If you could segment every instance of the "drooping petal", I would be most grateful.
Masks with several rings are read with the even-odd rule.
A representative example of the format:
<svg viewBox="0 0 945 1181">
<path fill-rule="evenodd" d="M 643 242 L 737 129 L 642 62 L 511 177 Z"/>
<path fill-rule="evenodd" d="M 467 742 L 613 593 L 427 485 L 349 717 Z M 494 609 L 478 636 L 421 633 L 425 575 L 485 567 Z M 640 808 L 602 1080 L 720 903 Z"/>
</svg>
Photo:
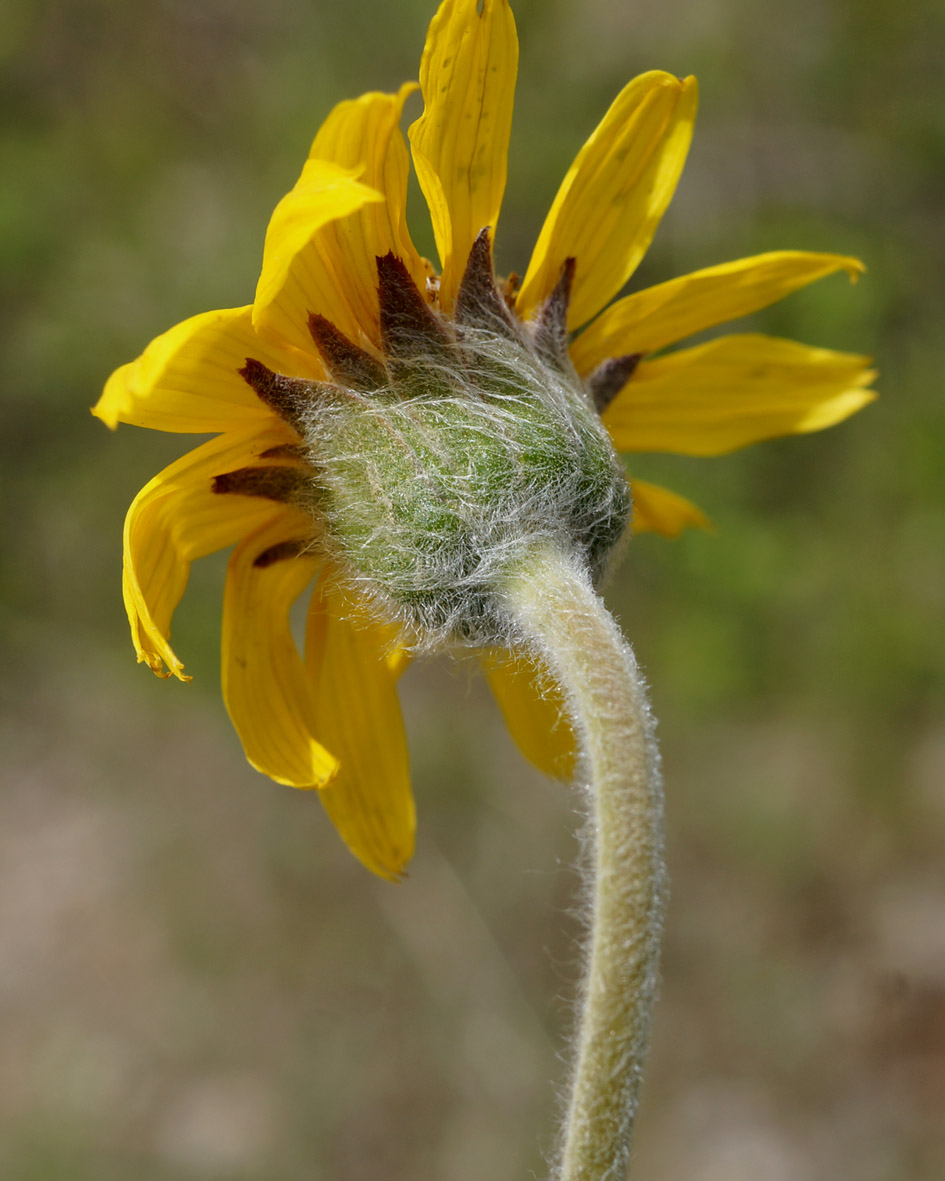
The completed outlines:
<svg viewBox="0 0 945 1181">
<path fill-rule="evenodd" d="M 279 509 L 277 516 L 244 540 L 233 552 L 227 573 L 223 618 L 222 687 L 227 710 L 242 742 L 247 759 L 255 768 L 278 782 L 300 788 L 325 787 L 338 770 L 338 760 L 317 740 L 315 690 L 292 635 L 289 612 L 293 603 L 312 580 L 321 562 L 313 553 L 300 551 L 292 544 L 305 537 L 305 521 L 298 509 Z"/>
<path fill-rule="evenodd" d="M 412 242 L 406 225 L 406 208 L 409 156 L 399 124 L 405 100 L 418 88 L 416 83 L 407 83 L 395 94 L 373 92 L 337 105 L 316 135 L 309 154 L 311 159 L 329 161 L 358 175 L 359 181 L 384 195 L 384 202 L 368 202 L 355 213 L 328 223 L 321 235 L 321 245 L 331 256 L 333 266 L 342 268 L 346 297 L 363 331 L 377 344 L 378 307 L 376 258 L 392 251 L 403 262 L 420 290 L 425 288 L 426 268 Z"/>
<path fill-rule="evenodd" d="M 287 428 L 271 420 L 262 427 L 228 433 L 198 447 L 162 471 L 141 490 L 129 508 L 124 524 L 123 595 L 139 662 L 146 662 L 158 676 L 173 674 L 184 681 L 183 666 L 169 644 L 172 615 L 186 588 L 191 560 L 230 545 L 271 519 L 276 510 L 272 502 L 241 496 L 222 496 L 213 492 L 214 475 L 258 463 L 261 453 L 292 438 Z"/>
<path fill-rule="evenodd" d="M 782 435 L 815 431 L 836 424 L 874 400 L 875 394 L 866 388 L 875 375 L 867 357 L 806 346 L 797 342 L 762 335 L 749 334 L 728 336 L 642 364 L 602 417 L 618 450 L 668 452 L 702 456 L 723 454 L 749 444 Z"/>
<path fill-rule="evenodd" d="M 369 324 L 362 323 L 356 298 L 348 296 L 349 277 L 346 257 L 340 248 L 332 223 L 362 212 L 370 203 L 384 203 L 384 194 L 358 180 L 358 169 L 343 168 L 332 162 L 309 157 L 295 186 L 277 205 L 267 229 L 261 270 L 252 311 L 253 325 L 259 334 L 288 342 L 301 350 L 314 351 L 308 327 L 309 313 L 322 314 L 355 343 L 365 340 Z"/>
<path fill-rule="evenodd" d="M 316 359 L 289 348 L 274 348 L 254 334 L 251 306 L 203 313 L 182 322 L 152 341 L 140 357 L 114 371 L 92 412 L 114 430 L 120 422 L 172 432 L 205 433 L 237 429 L 253 424 L 263 424 L 273 415 L 238 373 L 249 357 L 257 358 L 270 368 L 287 375 L 319 379 L 325 375 Z"/>
<path fill-rule="evenodd" d="M 697 528 L 712 531 L 712 523 L 696 505 L 669 489 L 644 481 L 632 479 L 630 483 L 633 503 L 632 525 L 634 533 L 655 532 L 669 538 L 675 538 L 688 528 Z"/>
<path fill-rule="evenodd" d="M 590 320 L 621 288 L 638 265 L 675 190 L 689 147 L 697 104 L 697 84 L 693 77 L 682 80 L 662 71 L 650 71 L 628 83 L 577 156 L 559 190 L 541 232 L 517 301 L 518 312 L 528 318 L 554 288 L 568 258 L 577 260 L 567 325 L 573 330 Z"/>
<path fill-rule="evenodd" d="M 571 355 L 579 374 L 588 374 L 608 358 L 621 355 L 651 353 L 705 329 L 751 313 L 776 302 L 801 287 L 840 270 L 846 270 L 854 282 L 865 269 L 858 259 L 846 256 L 798 251 L 775 251 L 710 267 L 632 294 L 606 309 L 572 344 Z"/>
<path fill-rule="evenodd" d="M 493 652 L 484 657 L 482 662 L 491 688 L 511 734 L 523 755 L 546 775 L 569 781 L 574 772 L 577 754 L 577 743 L 566 711 L 563 694 L 553 680 L 526 658 L 513 658 L 501 653 Z"/>
<path fill-rule="evenodd" d="M 425 111 L 409 130 L 417 176 L 430 210 L 442 271 L 439 302 L 446 312 L 450 310 L 474 240 L 483 228 L 496 226 L 506 180 L 507 158 L 518 57 L 518 40 L 509 0 L 444 0 L 430 25 L 419 73 Z"/>
<path fill-rule="evenodd" d="M 400 877 L 413 852 L 416 822 L 414 803 L 410 787 L 407 746 L 396 687 L 397 677 L 386 658 L 391 629 L 368 619 L 353 617 L 351 603 L 323 577 L 316 588 L 311 603 L 306 644 L 306 661 L 314 687 L 319 734 L 340 762 L 337 778 L 319 794 L 321 801 L 349 849 L 372 871 L 391 880 Z"/>
</svg>

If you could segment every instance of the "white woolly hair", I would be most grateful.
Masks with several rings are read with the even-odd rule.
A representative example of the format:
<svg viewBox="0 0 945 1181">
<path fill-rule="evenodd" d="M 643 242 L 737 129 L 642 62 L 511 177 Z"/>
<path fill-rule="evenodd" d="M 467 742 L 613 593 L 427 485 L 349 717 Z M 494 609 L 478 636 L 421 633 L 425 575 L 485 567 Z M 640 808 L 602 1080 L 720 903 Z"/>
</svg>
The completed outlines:
<svg viewBox="0 0 945 1181">
<path fill-rule="evenodd" d="M 368 394 L 336 389 L 306 409 L 301 425 L 314 475 L 315 510 L 323 525 L 327 549 L 351 589 L 372 604 L 378 616 L 401 627 L 403 643 L 427 651 L 460 645 L 511 647 L 519 638 L 498 593 L 503 574 L 545 542 L 577 558 L 597 583 L 626 528 L 630 506 L 627 480 L 609 437 L 574 371 L 544 359 L 522 334 L 461 327 L 445 348 L 425 336 L 411 343 L 410 355 L 390 364 L 391 383 Z"/>
</svg>

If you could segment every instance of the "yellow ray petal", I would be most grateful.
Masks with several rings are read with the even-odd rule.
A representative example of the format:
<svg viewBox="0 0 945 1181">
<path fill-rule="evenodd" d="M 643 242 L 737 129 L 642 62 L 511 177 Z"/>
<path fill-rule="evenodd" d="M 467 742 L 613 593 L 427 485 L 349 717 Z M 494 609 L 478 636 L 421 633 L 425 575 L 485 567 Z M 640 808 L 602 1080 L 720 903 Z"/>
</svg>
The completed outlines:
<svg viewBox="0 0 945 1181">
<path fill-rule="evenodd" d="M 253 332 L 251 306 L 203 313 L 182 322 L 152 341 L 140 357 L 114 371 L 92 412 L 114 430 L 120 422 L 173 432 L 205 433 L 229 430 L 266 422 L 272 415 L 238 373 L 248 357 L 256 358 L 274 370 L 292 376 L 324 378 L 324 372 L 316 359 L 289 348 L 273 348 Z"/>
<path fill-rule="evenodd" d="M 444 0 L 429 27 L 420 73 L 425 112 L 408 130 L 418 179 L 430 209 L 442 271 L 439 300 L 445 311 L 450 309 L 474 239 L 486 225 L 495 229 L 506 181 L 507 158 L 518 57 L 518 44 L 513 15 L 506 0 Z"/>
<path fill-rule="evenodd" d="M 361 169 L 346 169 L 332 162 L 309 157 L 295 186 L 278 204 L 267 227 L 262 266 L 253 306 L 252 321 L 256 331 L 273 339 L 286 341 L 303 351 L 314 348 L 308 328 L 309 313 L 323 314 L 354 342 L 365 339 L 369 324 L 362 322 L 356 296 L 348 297 L 349 268 L 332 223 L 359 213 L 370 203 L 384 203 L 384 194 L 356 179 Z"/>
<path fill-rule="evenodd" d="M 244 540 L 233 552 L 227 574 L 223 619 L 222 683 L 224 700 L 249 762 L 258 770 L 280 783 L 300 788 L 324 787 L 338 770 L 337 760 L 317 741 L 315 698 L 312 683 L 291 634 L 289 607 L 313 579 L 321 560 L 311 553 L 301 553 L 265 564 L 255 564 L 266 551 L 304 536 L 305 523 L 297 509 L 281 509 L 275 518 Z"/>
<path fill-rule="evenodd" d="M 673 491 L 648 482 L 632 479 L 630 483 L 633 501 L 633 511 L 632 524 L 634 533 L 655 532 L 669 538 L 676 538 L 687 528 L 693 527 L 711 531 L 713 525 L 703 512 L 694 504 Z"/>
<path fill-rule="evenodd" d="M 376 258 L 392 250 L 405 264 L 419 288 L 425 290 L 426 267 L 412 244 L 406 222 L 406 206 L 409 156 L 399 124 L 405 100 L 418 89 L 417 83 L 407 83 L 395 94 L 373 92 L 337 105 L 317 134 L 310 151 L 310 158 L 328 161 L 357 174 L 359 181 L 384 195 L 384 202 L 369 202 L 349 216 L 335 220 L 325 227 L 319 242 L 331 256 L 333 265 L 343 269 L 347 299 L 361 327 L 375 343 L 379 341 Z"/>
<path fill-rule="evenodd" d="M 411 652 L 401 644 L 402 633 L 400 628 L 393 624 L 378 622 L 373 625 L 373 632 L 377 647 L 382 654 L 387 668 L 395 678 L 399 679 L 410 665 L 412 658 Z"/>
<path fill-rule="evenodd" d="M 551 678 L 526 658 L 512 658 L 496 651 L 483 656 L 483 667 L 510 732 L 523 755 L 545 774 L 567 781 L 574 775 L 577 753 L 577 744 L 566 710 L 563 694 Z"/>
<path fill-rule="evenodd" d="M 391 629 L 367 619 L 353 616 L 350 602 L 323 578 L 315 590 L 310 609 L 305 659 L 313 682 L 320 737 L 338 758 L 340 766 L 336 779 L 320 793 L 321 801 L 348 847 L 370 870 L 391 880 L 400 877 L 413 852 L 416 820 L 409 778 L 407 746 L 396 688 L 396 677 L 386 659 Z"/>
<path fill-rule="evenodd" d="M 394 676 L 398 678 L 405 672 L 411 661 L 410 653 L 405 648 L 398 646 L 385 648 L 386 653 L 385 660 L 387 666 L 389 670 Z"/>
<path fill-rule="evenodd" d="M 755 312 L 781 299 L 796 290 L 840 270 L 846 270 L 854 282 L 865 269 L 859 260 L 847 256 L 797 251 L 777 251 L 706 268 L 630 295 L 604 311 L 572 344 L 571 355 L 578 372 L 585 376 L 608 358 L 633 353 L 648 354 L 712 326 Z"/>
<path fill-rule="evenodd" d="M 577 261 L 567 324 L 573 330 L 590 320 L 621 288 L 638 265 L 675 190 L 689 147 L 697 104 L 697 84 L 693 77 L 682 80 L 661 71 L 650 71 L 628 83 L 577 156 L 559 190 L 541 232 L 517 301 L 519 313 L 527 318 L 553 289 L 569 256 Z"/>
<path fill-rule="evenodd" d="M 788 340 L 752 334 L 728 336 L 642 364 L 603 416 L 618 450 L 670 452 L 691 455 L 719 455 L 758 441 L 782 435 L 815 431 L 834 425 L 872 401 L 876 395 L 865 388 L 875 376 L 866 357 L 807 346 Z"/>
<path fill-rule="evenodd" d="M 291 439 L 289 429 L 271 420 L 262 427 L 233 432 L 198 447 L 162 471 L 144 487 L 131 504 L 124 524 L 123 595 L 139 662 L 146 662 L 157 675 L 164 676 L 165 664 L 170 672 L 184 681 L 183 665 L 169 644 L 171 617 L 185 590 L 192 560 L 234 543 L 272 517 L 275 509 L 271 501 L 213 493 L 212 476 L 253 464 L 263 451 Z"/>
</svg>

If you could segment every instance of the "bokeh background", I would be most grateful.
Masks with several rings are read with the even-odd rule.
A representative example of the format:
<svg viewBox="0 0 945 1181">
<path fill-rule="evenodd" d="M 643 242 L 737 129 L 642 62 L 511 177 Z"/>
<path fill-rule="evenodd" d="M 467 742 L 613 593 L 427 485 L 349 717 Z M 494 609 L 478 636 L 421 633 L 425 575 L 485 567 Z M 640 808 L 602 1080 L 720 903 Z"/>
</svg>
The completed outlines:
<svg viewBox="0 0 945 1181">
<path fill-rule="evenodd" d="M 13 1181 L 417 1181 L 503 1181 L 543 1175 L 574 978 L 574 798 L 524 764 L 472 669 L 434 662 L 409 670 L 403 688 L 422 829 L 411 876 L 398 888 L 373 880 L 343 849 L 313 796 L 270 785 L 245 764 L 218 695 L 219 621 L 224 558 L 199 563 L 174 630 L 194 683 L 161 683 L 134 663 L 119 594 L 121 518 L 136 489 L 189 441 L 125 427 L 114 437 L 87 414 L 107 373 L 180 318 L 251 299 L 268 213 L 294 180 L 317 124 L 335 101 L 414 76 L 433 0 L 155 0 L 4 0 L 0 12 L 0 331 L 2 335 L 2 793 L 0 797 L 0 1175 Z M 649 673 L 665 753 L 673 898 L 636 1175 L 655 1181 L 932 1181 L 945 1175 L 945 651 L 945 440 L 942 385 L 945 290 L 945 12 L 940 0 L 634 0 L 517 0 L 522 59 L 499 266 L 521 270 L 561 175 L 611 98 L 632 74 L 654 67 L 700 76 L 703 102 L 691 157 L 676 199 L 634 284 L 778 246 L 858 253 L 870 268 L 857 288 L 836 276 L 752 320 L 757 329 L 878 355 L 883 400 L 838 429 L 709 461 L 646 456 L 634 470 L 689 494 L 715 519 L 717 533 L 636 540 L 609 594 Z M 416 203 L 416 240 L 432 253 L 431 234 Z"/>
</svg>

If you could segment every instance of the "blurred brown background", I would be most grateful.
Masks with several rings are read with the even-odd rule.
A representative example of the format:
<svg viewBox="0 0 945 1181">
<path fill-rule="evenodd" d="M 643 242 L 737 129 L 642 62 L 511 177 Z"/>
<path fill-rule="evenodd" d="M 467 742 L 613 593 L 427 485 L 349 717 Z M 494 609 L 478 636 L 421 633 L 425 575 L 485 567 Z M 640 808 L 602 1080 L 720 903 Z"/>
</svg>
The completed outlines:
<svg viewBox="0 0 945 1181">
<path fill-rule="evenodd" d="M 573 799 L 522 763 L 479 678 L 443 663 L 411 669 L 403 686 L 422 830 L 410 880 L 398 888 L 374 880 L 344 851 L 313 796 L 270 785 L 245 764 L 218 695 L 221 558 L 199 564 L 174 631 L 194 683 L 161 683 L 134 664 L 119 594 L 121 517 L 137 488 L 190 441 L 124 427 L 115 438 L 87 413 L 109 371 L 183 316 L 251 299 L 268 212 L 293 182 L 317 124 L 335 101 L 415 75 L 432 0 L 163 0 L 5 0 L 0 12 L 0 266 L 2 270 L 2 794 L 0 798 L 0 1175 L 13 1181 L 484 1181 L 542 1176 L 575 966 Z M 636 285 L 767 248 L 794 247 L 859 253 L 870 271 L 856 289 L 837 276 L 754 319 L 760 330 L 878 355 L 883 400 L 838 430 L 710 461 L 648 457 L 633 469 L 693 497 L 714 517 L 718 535 L 638 539 L 610 589 L 612 603 L 648 669 L 665 751 L 672 899 L 658 1021 L 634 1175 L 654 1181 L 932 1181 L 945 1175 L 945 651 L 945 439 L 941 375 L 945 278 L 945 11 L 939 1 L 518 0 L 522 62 L 499 266 L 521 270 L 562 173 L 611 98 L 632 74 L 655 67 L 699 75 L 703 99 L 690 165 Z M 416 239 L 433 251 L 416 205 Z"/>
</svg>

